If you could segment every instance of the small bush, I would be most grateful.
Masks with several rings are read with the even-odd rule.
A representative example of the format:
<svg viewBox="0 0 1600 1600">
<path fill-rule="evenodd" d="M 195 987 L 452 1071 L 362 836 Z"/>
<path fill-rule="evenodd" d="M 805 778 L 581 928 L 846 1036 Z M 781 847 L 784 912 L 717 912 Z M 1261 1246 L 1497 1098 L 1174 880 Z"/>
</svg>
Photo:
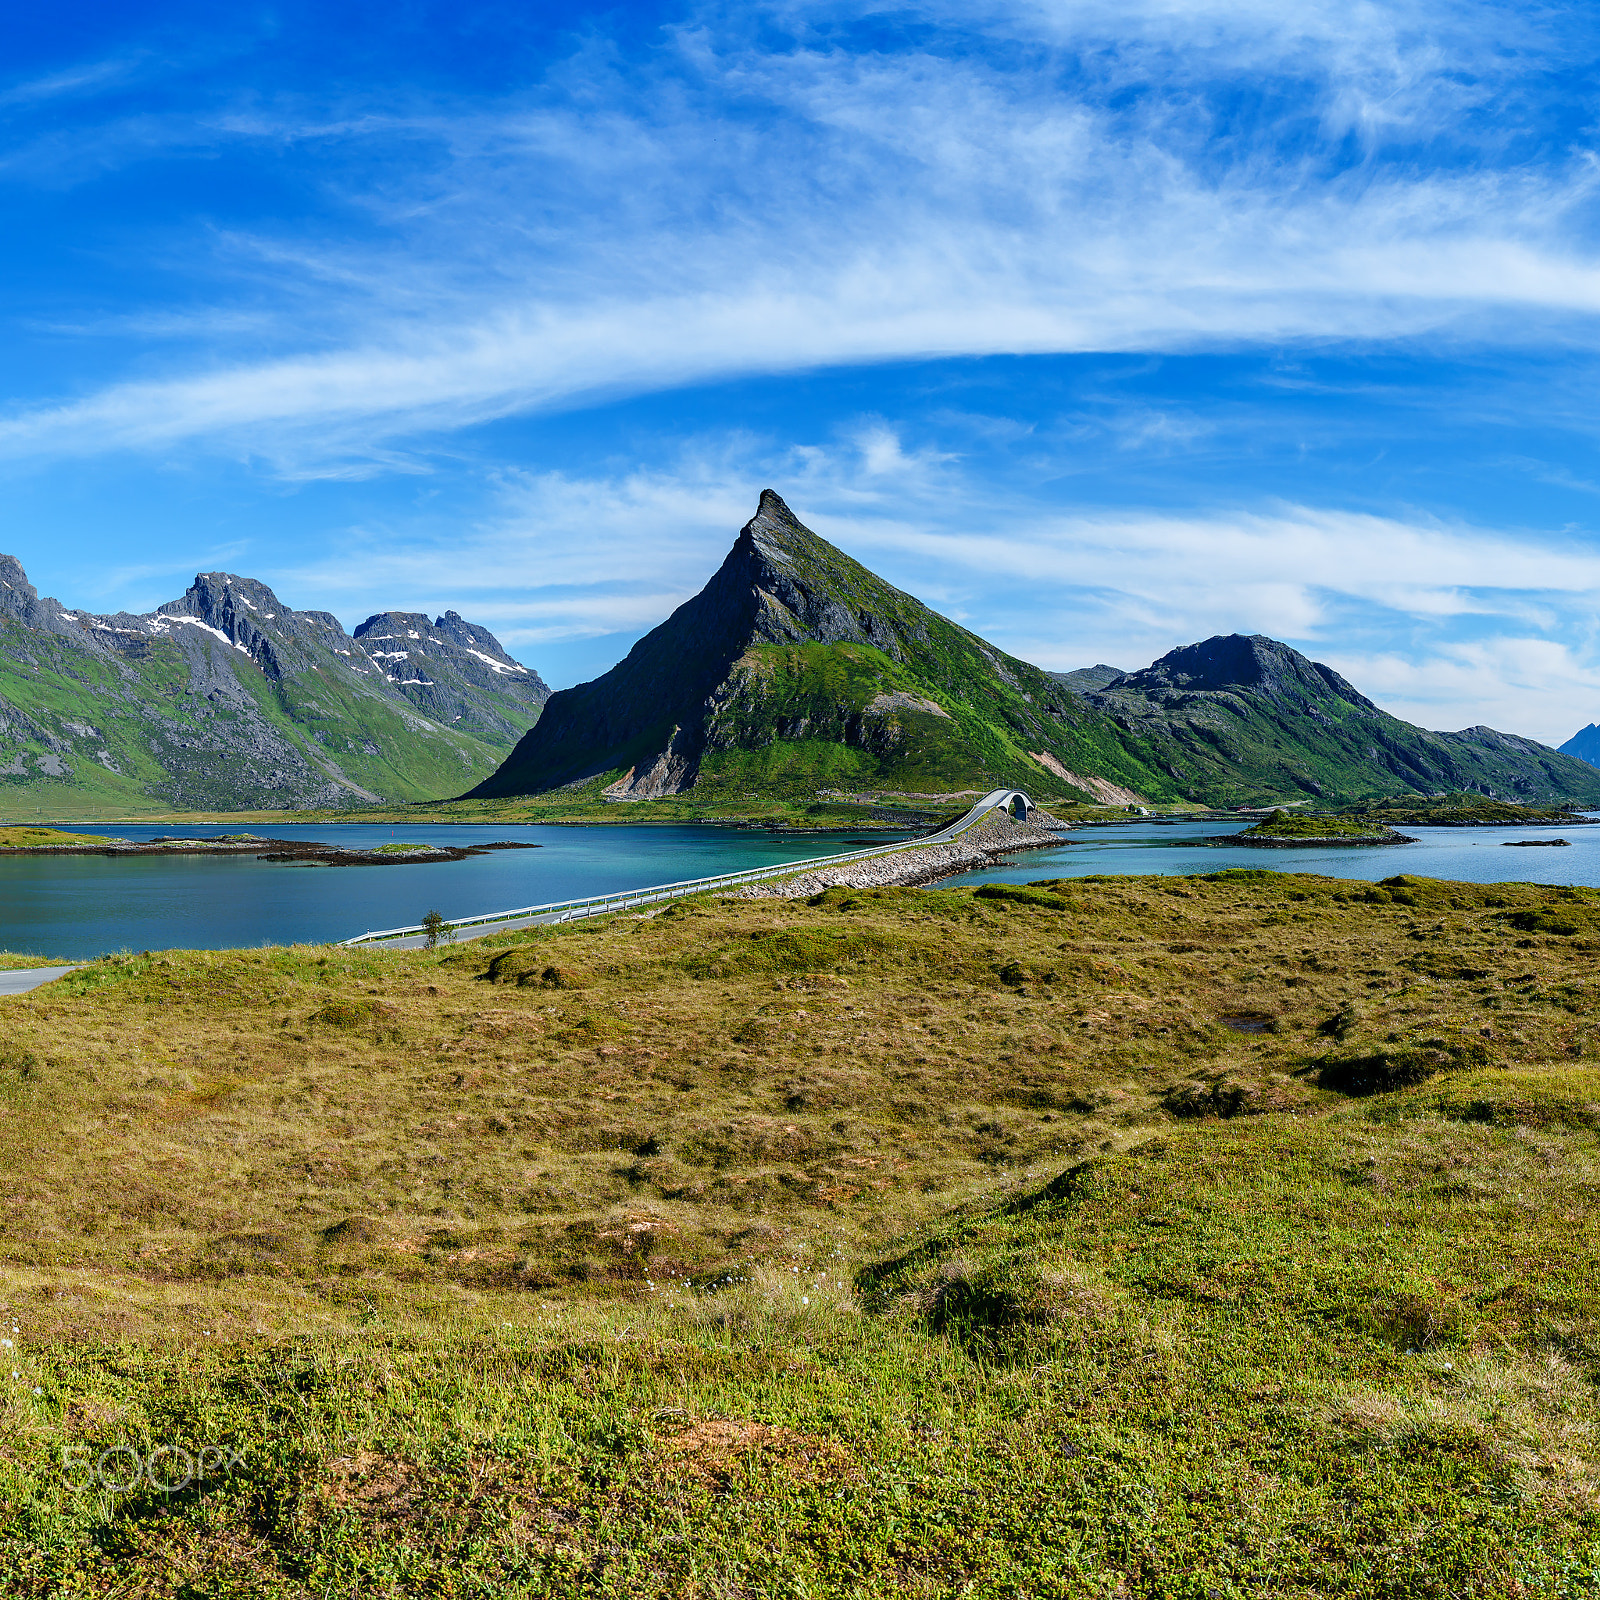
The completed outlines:
<svg viewBox="0 0 1600 1600">
<path fill-rule="evenodd" d="M 1070 903 L 1059 896 L 1032 885 L 985 884 L 975 891 L 974 899 L 1004 901 L 1042 909 L 1065 910 L 1070 908 Z"/>
<path fill-rule="evenodd" d="M 343 1000 L 329 1002 L 312 1014 L 312 1022 L 343 1028 L 352 1028 L 376 1022 L 382 1009 L 376 1000 Z"/>
<path fill-rule="evenodd" d="M 1546 907 L 1512 912 L 1506 919 L 1508 924 L 1519 931 L 1566 937 L 1595 932 L 1594 922 L 1569 908 Z"/>
<path fill-rule="evenodd" d="M 1381 1093 L 1422 1083 L 1440 1071 L 1488 1065 L 1491 1057 L 1488 1047 L 1479 1040 L 1456 1044 L 1434 1038 L 1414 1043 L 1403 1043 L 1358 1055 L 1323 1057 L 1320 1064 L 1319 1081 L 1322 1087 L 1353 1095 Z"/>
<path fill-rule="evenodd" d="M 1286 1110 L 1295 1107 L 1304 1097 L 1303 1091 L 1297 1094 L 1287 1079 L 1275 1075 L 1262 1081 L 1250 1081 L 1230 1074 L 1177 1083 L 1163 1095 L 1162 1106 L 1169 1114 L 1182 1118 L 1227 1118 Z"/>
<path fill-rule="evenodd" d="M 517 980 L 519 986 L 534 986 L 551 990 L 581 990 L 593 987 L 596 981 L 593 975 L 578 969 L 550 964 L 543 967 L 536 975 L 530 971 L 519 976 Z"/>
<path fill-rule="evenodd" d="M 593 987 L 596 981 L 593 975 L 581 969 L 550 962 L 547 949 L 536 946 L 511 949 L 496 957 L 484 975 L 488 981 L 557 990 L 579 990 Z"/>
</svg>

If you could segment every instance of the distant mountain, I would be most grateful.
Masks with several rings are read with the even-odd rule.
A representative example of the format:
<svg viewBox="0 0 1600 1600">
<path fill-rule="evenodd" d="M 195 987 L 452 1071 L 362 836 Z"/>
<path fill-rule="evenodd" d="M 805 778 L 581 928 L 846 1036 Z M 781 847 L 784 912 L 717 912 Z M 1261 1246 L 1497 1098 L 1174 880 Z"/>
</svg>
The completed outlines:
<svg viewBox="0 0 1600 1600">
<path fill-rule="evenodd" d="M 510 658 L 489 630 L 465 621 L 453 610 L 430 622 L 424 614 L 384 612 L 371 617 L 355 629 L 353 637 L 372 660 L 382 664 L 392 685 L 435 722 L 477 735 L 496 745 L 510 747 L 537 718 L 551 691 L 536 672 Z"/>
<path fill-rule="evenodd" d="M 1046 675 L 1074 692 L 1082 694 L 1103 688 L 1115 679 L 1124 675 L 1123 670 L 1102 664 L 1065 672 L 1051 671 Z"/>
<path fill-rule="evenodd" d="M 696 791 L 803 795 L 838 788 L 945 794 L 1008 783 L 1113 802 L 1190 800 L 1231 805 L 1304 796 L 1347 801 L 1394 793 L 1469 789 L 1523 799 L 1600 798 L 1600 774 L 1541 745 L 1483 729 L 1432 735 L 1385 714 L 1330 671 L 1267 639 L 1217 639 L 1173 653 L 1142 673 L 1113 675 L 1086 692 L 1008 654 L 896 589 L 803 526 L 770 489 L 710 582 L 598 680 L 556 693 L 501 768 L 471 792 L 483 798 L 574 788 L 626 801 Z"/>
<path fill-rule="evenodd" d="M 1559 747 L 1561 752 L 1596 766 L 1600 766 L 1600 725 L 1590 724 Z"/>
<path fill-rule="evenodd" d="M 1545 745 L 1480 726 L 1449 734 L 1424 731 L 1381 710 L 1334 671 L 1265 636 L 1229 635 L 1174 650 L 1143 671 L 1125 675 L 1085 698 L 1112 718 L 1138 748 L 1187 794 L 1225 805 L 1298 794 L 1318 799 L 1360 799 L 1392 794 L 1470 791 L 1514 800 L 1600 800 L 1600 774 Z"/>
<path fill-rule="evenodd" d="M 521 678 L 492 635 L 447 615 L 400 656 L 368 650 L 326 612 L 292 610 L 261 582 L 225 573 L 202 573 L 183 596 L 145 615 L 79 613 L 38 594 L 15 558 L 0 555 L 0 808 L 80 815 L 105 810 L 283 808 L 439 797 L 487 774 L 536 716 L 546 689 L 534 673 Z M 421 682 L 437 695 L 438 715 L 411 698 Z"/>
</svg>

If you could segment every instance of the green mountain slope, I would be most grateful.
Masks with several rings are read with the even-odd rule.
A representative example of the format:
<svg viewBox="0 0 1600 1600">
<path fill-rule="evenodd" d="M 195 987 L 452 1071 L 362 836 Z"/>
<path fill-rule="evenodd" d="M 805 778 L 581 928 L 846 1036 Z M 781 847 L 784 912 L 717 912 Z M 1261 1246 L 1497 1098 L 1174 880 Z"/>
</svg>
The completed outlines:
<svg viewBox="0 0 1600 1600">
<path fill-rule="evenodd" d="M 1009 783 L 1111 802 L 1238 804 L 1305 797 L 1357 800 L 1380 794 L 1468 789 L 1526 799 L 1600 800 L 1600 772 L 1534 743 L 1479 728 L 1456 734 L 1431 734 L 1386 715 L 1332 672 L 1267 639 L 1214 640 L 1176 652 L 1141 673 L 1050 674 L 1009 655 L 888 584 L 800 524 L 770 490 L 711 581 L 598 680 L 556 693 L 500 770 L 472 792 L 484 799 L 583 787 L 621 801 L 710 789 L 731 794 L 806 795 L 832 788 L 943 794 Z"/>
<path fill-rule="evenodd" d="M 1451 734 L 1428 732 L 1385 713 L 1334 671 L 1264 636 L 1231 635 L 1180 648 L 1142 671 L 1126 675 L 1085 696 L 1090 705 L 1114 718 L 1131 743 L 1187 795 L 1220 806 L 1298 795 L 1315 800 L 1357 800 L 1404 793 L 1472 792 L 1519 800 L 1600 802 L 1600 773 L 1585 763 L 1533 741 L 1479 726 Z"/>
<path fill-rule="evenodd" d="M 514 738 L 537 716 L 536 704 L 498 735 L 492 725 L 466 732 L 427 717 L 392 679 L 381 656 L 370 655 L 326 612 L 294 612 L 264 585 L 228 574 L 201 574 L 186 595 L 151 614 L 102 616 L 70 611 L 35 591 L 15 559 L 0 556 L 0 810 L 74 816 L 176 809 L 325 806 L 438 797 L 493 770 Z M 502 694 L 492 708 L 503 716 L 507 708 Z"/>
<path fill-rule="evenodd" d="M 801 525 L 776 494 L 768 491 L 712 581 L 600 679 L 552 695 L 537 724 L 494 776 L 473 792 L 480 797 L 530 793 L 598 780 L 615 799 L 646 799 L 711 784 L 735 791 L 814 792 L 818 787 L 863 786 L 928 794 L 989 787 L 999 783 L 1079 783 L 1114 799 L 1150 782 L 1169 792 L 1173 784 L 1130 751 L 1114 723 L 1040 670 L 1007 654 L 902 593 Z"/>
</svg>

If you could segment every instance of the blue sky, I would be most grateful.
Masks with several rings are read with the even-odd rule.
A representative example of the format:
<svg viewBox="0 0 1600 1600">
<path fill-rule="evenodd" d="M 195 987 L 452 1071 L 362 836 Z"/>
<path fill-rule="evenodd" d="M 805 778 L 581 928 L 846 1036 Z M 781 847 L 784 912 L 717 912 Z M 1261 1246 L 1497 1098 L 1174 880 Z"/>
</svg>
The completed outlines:
<svg viewBox="0 0 1600 1600">
<path fill-rule="evenodd" d="M 1136 665 L 1221 630 L 1266 631 L 1335 666 L 1391 710 L 1435 728 L 1484 723 L 1558 742 L 1600 715 L 1600 230 L 1595 15 L 1589 8 L 1344 0 L 926 0 L 896 4 L 429 5 L 83 5 L 10 16 L 1 88 L 0 544 L 68 605 L 143 610 L 180 593 L 196 570 L 227 567 L 353 624 L 375 609 L 460 609 L 559 685 L 595 675 L 703 581 L 769 484 L 812 526 L 912 593 L 1042 666 Z"/>
</svg>

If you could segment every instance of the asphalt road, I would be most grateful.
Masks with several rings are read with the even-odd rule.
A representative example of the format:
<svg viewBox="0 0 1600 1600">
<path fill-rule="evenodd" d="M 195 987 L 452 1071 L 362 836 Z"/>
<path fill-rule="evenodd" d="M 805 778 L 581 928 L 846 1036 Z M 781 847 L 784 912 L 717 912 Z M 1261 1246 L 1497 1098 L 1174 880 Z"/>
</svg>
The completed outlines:
<svg viewBox="0 0 1600 1600">
<path fill-rule="evenodd" d="M 47 967 L 6 971 L 0 971 L 0 997 L 24 994 L 76 970 L 76 966 L 53 966 Z"/>
</svg>

